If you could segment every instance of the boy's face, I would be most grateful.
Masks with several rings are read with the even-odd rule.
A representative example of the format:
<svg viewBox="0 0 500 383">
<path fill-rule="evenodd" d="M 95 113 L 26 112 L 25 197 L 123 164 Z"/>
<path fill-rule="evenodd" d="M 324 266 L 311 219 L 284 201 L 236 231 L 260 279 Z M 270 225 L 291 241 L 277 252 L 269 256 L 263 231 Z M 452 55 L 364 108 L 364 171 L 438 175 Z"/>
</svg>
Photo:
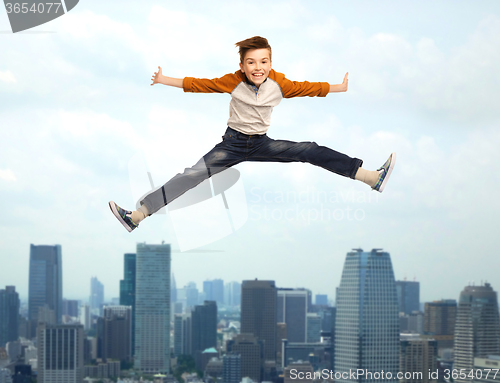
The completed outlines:
<svg viewBox="0 0 500 383">
<path fill-rule="evenodd" d="M 265 81 L 268 76 L 271 69 L 271 65 L 270 52 L 266 47 L 262 49 L 253 49 L 248 51 L 245 56 L 243 64 L 240 62 L 240 67 L 241 71 L 245 74 L 249 81 L 258 87 Z"/>
</svg>

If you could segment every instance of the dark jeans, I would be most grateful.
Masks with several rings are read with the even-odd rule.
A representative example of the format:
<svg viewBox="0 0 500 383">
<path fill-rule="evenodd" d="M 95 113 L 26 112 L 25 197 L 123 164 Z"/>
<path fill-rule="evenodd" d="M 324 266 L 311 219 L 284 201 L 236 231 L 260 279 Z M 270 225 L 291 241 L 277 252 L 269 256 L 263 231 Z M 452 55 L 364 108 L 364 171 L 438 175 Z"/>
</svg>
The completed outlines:
<svg viewBox="0 0 500 383">
<path fill-rule="evenodd" d="M 295 142 L 283 140 L 274 140 L 265 135 L 246 135 L 228 127 L 222 141 L 218 144 L 191 168 L 186 168 L 182 174 L 178 174 L 161 187 L 147 195 L 140 203 L 146 205 L 149 213 L 153 214 L 172 201 L 213 175 L 244 161 L 269 162 L 307 162 L 343 176 L 353 178 L 362 164 L 362 160 L 345 155 L 323 146 L 319 146 L 314 142 Z"/>
</svg>

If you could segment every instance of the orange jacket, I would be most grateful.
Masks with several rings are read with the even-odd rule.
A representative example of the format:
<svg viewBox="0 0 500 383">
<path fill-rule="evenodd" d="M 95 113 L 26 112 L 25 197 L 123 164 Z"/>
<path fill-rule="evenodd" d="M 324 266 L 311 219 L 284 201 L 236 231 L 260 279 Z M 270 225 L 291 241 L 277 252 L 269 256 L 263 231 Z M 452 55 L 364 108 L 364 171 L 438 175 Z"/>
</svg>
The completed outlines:
<svg viewBox="0 0 500 383">
<path fill-rule="evenodd" d="M 216 93 L 230 93 L 231 97 L 229 118 L 227 124 L 231 128 L 246 134 L 262 134 L 266 133 L 270 125 L 272 109 L 284 98 L 307 96 L 315 96 L 324 97 L 329 93 L 330 85 L 326 82 L 297 82 L 286 79 L 284 74 L 271 70 L 268 77 L 258 88 L 247 82 L 244 74 L 240 71 L 213 79 L 199 79 L 191 77 L 184 78 L 183 86 L 184 92 Z"/>
</svg>

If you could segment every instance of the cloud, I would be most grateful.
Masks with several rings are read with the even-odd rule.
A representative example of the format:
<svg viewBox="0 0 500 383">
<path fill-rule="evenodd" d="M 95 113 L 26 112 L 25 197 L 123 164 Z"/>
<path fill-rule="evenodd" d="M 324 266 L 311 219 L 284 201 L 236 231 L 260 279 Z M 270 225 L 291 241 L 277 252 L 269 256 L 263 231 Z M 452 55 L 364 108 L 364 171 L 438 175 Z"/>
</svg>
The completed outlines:
<svg viewBox="0 0 500 383">
<path fill-rule="evenodd" d="M 0 72 L 0 81 L 8 83 L 16 83 L 17 81 L 17 80 L 12 72 L 8 71 L 4 71 L 6 72 Z"/>
<path fill-rule="evenodd" d="M 0 179 L 9 182 L 13 182 L 17 181 L 17 178 L 13 171 L 9 169 L 0 169 Z"/>
</svg>

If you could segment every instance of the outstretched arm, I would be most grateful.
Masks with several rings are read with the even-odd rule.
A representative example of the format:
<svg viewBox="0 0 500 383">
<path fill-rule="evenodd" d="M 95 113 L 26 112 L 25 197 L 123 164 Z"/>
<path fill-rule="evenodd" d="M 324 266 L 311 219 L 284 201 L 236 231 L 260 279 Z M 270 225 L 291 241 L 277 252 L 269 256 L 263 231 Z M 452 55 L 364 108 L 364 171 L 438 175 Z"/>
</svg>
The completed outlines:
<svg viewBox="0 0 500 383">
<path fill-rule="evenodd" d="M 152 77 L 152 82 L 151 86 L 155 84 L 160 84 L 177 87 L 179 88 L 183 88 L 183 81 L 184 79 L 173 78 L 162 75 L 162 70 L 160 66 L 158 68 L 158 72 L 154 72 L 154 74 Z"/>
<path fill-rule="evenodd" d="M 348 88 L 348 73 L 346 73 L 342 84 L 331 84 L 330 87 L 329 93 L 336 92 L 346 92 Z"/>
</svg>

